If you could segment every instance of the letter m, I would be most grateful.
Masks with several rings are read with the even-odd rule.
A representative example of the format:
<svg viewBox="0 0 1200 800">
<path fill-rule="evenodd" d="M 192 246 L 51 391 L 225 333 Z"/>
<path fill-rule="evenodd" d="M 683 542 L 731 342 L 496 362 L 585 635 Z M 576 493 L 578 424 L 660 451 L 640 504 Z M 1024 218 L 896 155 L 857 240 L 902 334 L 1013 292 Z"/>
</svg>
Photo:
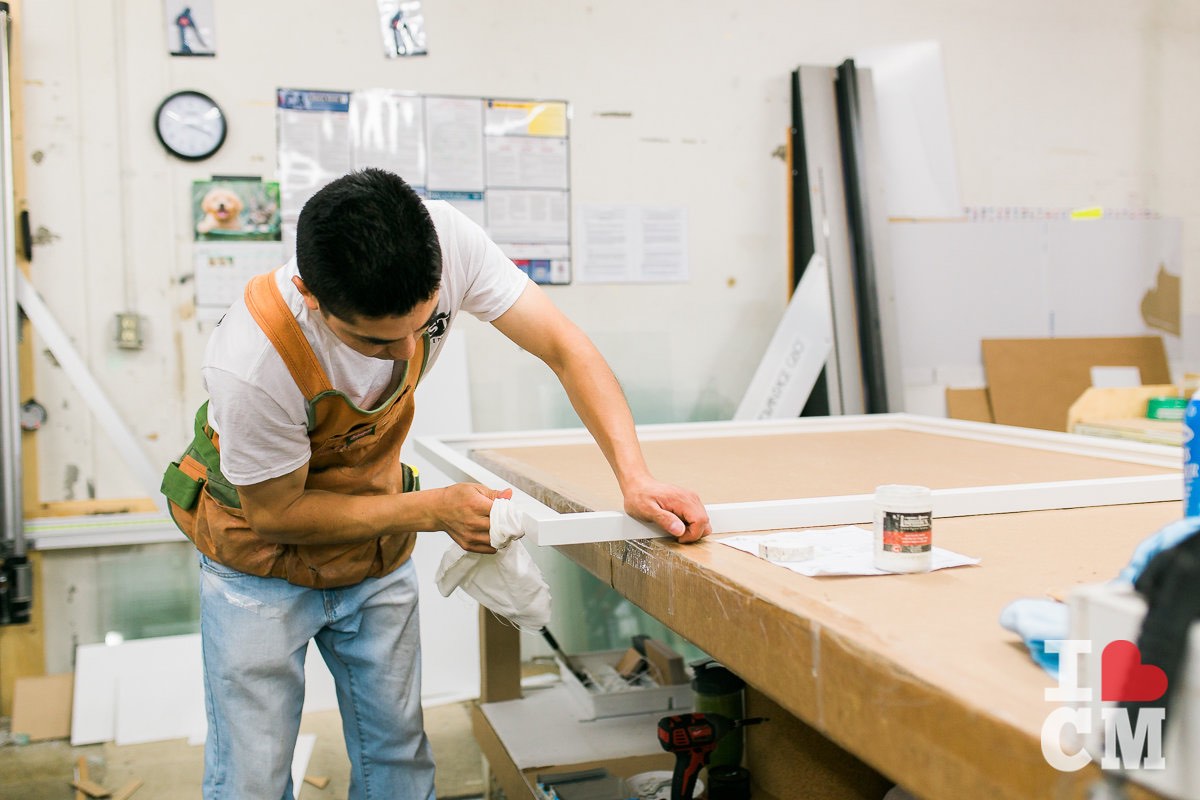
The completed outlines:
<svg viewBox="0 0 1200 800">
<path fill-rule="evenodd" d="M 1104 770 L 1127 769 L 1165 769 L 1166 764 L 1162 749 L 1162 735 L 1165 718 L 1165 708 L 1141 708 L 1137 713 L 1125 708 L 1108 707 L 1102 709 L 1101 714 L 1104 721 L 1105 739 L 1105 750 L 1101 765 Z M 1130 717 L 1136 717 L 1136 730 Z M 1145 760 L 1141 758 L 1145 751 Z"/>
</svg>

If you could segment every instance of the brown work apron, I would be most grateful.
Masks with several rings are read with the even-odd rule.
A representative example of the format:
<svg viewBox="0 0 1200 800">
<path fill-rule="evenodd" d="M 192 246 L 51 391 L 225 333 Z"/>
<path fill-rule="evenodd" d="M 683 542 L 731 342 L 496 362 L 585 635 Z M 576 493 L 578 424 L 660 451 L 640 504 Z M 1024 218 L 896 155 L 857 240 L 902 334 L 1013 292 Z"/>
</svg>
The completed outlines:
<svg viewBox="0 0 1200 800">
<path fill-rule="evenodd" d="M 306 401 L 311 452 L 305 489 L 349 495 L 380 495 L 420 489 L 415 470 L 400 462 L 400 451 L 414 414 L 414 391 L 428 358 L 430 343 L 427 333 L 412 360 L 398 364 L 388 397 L 374 410 L 361 409 L 333 387 L 278 288 L 273 272 L 252 278 L 244 292 L 247 307 L 284 362 Z M 169 466 L 162 484 L 173 520 L 203 554 L 227 567 L 256 576 L 282 578 L 294 584 L 315 588 L 346 586 L 391 572 L 410 558 L 416 540 L 413 533 L 388 534 L 364 542 L 308 545 L 279 544 L 260 537 L 247 523 L 236 488 L 220 473 L 220 438 L 207 422 L 207 402 L 197 411 L 194 439 L 179 461 Z"/>
</svg>

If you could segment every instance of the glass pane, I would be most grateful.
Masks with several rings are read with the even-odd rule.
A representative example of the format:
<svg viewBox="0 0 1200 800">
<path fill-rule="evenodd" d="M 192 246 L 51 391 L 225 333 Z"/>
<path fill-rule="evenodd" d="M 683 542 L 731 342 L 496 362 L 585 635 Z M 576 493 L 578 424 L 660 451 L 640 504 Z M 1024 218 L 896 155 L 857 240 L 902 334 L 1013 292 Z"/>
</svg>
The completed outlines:
<svg viewBox="0 0 1200 800">
<path fill-rule="evenodd" d="M 106 636 L 126 640 L 199 632 L 198 565 L 194 548 L 186 542 L 43 552 L 40 594 L 45 610 L 47 672 L 72 671 L 75 646 L 106 641 Z"/>
</svg>

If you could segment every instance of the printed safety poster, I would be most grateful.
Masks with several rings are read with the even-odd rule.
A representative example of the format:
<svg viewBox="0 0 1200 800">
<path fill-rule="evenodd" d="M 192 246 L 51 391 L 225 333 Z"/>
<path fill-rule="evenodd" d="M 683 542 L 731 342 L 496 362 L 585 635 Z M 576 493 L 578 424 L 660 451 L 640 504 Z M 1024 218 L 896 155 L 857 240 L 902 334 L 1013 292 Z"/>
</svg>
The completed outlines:
<svg viewBox="0 0 1200 800">
<path fill-rule="evenodd" d="M 421 196 L 448 202 L 483 227 L 500 248 L 538 284 L 570 284 L 569 112 L 567 102 L 422 95 L 386 89 L 335 91 L 279 89 L 277 93 L 278 164 L 285 252 L 293 252 L 295 225 L 304 202 L 324 185 L 351 170 L 374 166 L 400 174 Z"/>
</svg>

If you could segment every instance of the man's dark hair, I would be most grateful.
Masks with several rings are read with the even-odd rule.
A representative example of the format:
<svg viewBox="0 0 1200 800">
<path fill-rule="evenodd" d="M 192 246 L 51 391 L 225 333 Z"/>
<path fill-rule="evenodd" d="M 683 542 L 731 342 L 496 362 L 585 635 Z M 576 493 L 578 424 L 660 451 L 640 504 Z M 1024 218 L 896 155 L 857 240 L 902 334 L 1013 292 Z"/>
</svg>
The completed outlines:
<svg viewBox="0 0 1200 800">
<path fill-rule="evenodd" d="M 326 313 L 351 322 L 359 317 L 373 318 L 407 315 L 420 303 L 430 299 L 439 286 L 442 266 L 440 243 L 432 221 L 420 197 L 398 175 L 379 169 L 370 168 L 344 175 L 319 190 L 304 204 L 299 217 L 296 236 L 296 256 L 301 279 Z"/>
</svg>

